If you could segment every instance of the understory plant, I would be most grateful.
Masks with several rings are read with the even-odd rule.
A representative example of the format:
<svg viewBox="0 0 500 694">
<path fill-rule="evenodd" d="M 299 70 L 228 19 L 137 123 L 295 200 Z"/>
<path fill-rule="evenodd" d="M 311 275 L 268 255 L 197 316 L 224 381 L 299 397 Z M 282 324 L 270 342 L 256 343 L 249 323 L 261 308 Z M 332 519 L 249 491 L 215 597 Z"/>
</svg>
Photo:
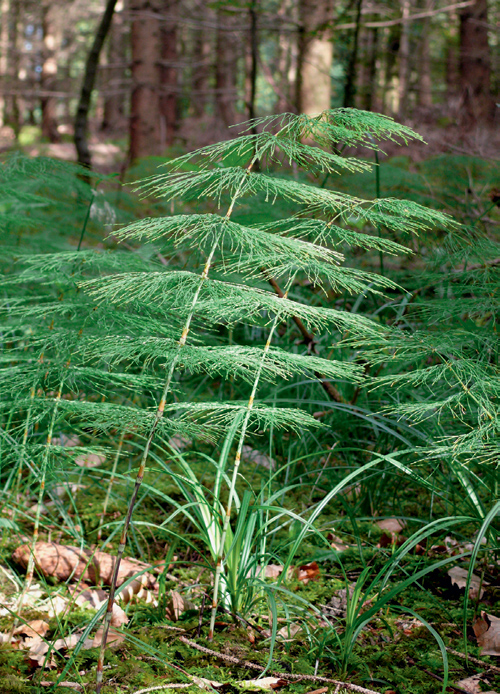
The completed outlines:
<svg viewBox="0 0 500 694">
<path fill-rule="evenodd" d="M 195 441 L 203 448 L 224 439 L 224 461 L 216 469 L 216 486 L 224 491 L 209 508 L 186 473 L 183 483 L 190 488 L 192 513 L 209 538 L 213 575 L 213 596 L 209 634 L 212 638 L 219 600 L 235 614 L 244 609 L 232 579 L 252 569 L 257 577 L 263 568 L 267 553 L 261 546 L 249 561 L 241 562 L 244 534 L 258 518 L 248 495 L 240 497 L 237 491 L 245 440 L 285 429 L 292 440 L 307 428 L 321 427 L 307 406 L 289 409 L 259 396 L 263 385 L 303 376 L 330 393 L 354 391 L 363 381 L 364 367 L 354 359 L 338 360 L 315 354 L 313 342 L 277 346 L 282 328 L 294 323 L 303 335 L 325 336 L 331 346 L 348 339 L 358 344 L 385 345 L 391 332 L 382 324 L 344 307 L 321 306 L 321 300 L 303 303 L 296 289 L 306 282 L 319 295 L 326 291 L 356 297 L 396 290 L 397 285 L 387 276 L 345 266 L 345 248 L 356 247 L 386 254 L 409 253 L 394 237 L 452 226 L 451 218 L 413 202 L 393 199 L 363 199 L 320 186 L 319 179 L 369 169 L 369 162 L 338 154 L 339 146 L 378 148 L 378 141 L 419 138 L 413 131 L 382 115 L 340 108 L 312 117 L 287 114 L 256 120 L 241 135 L 167 162 L 162 172 L 141 183 L 138 190 L 182 212 L 145 218 L 113 231 L 112 239 L 126 242 L 126 249 L 72 251 L 24 256 L 4 281 L 4 312 L 9 344 L 1 379 L 4 440 L 9 442 L 8 459 L 16 471 L 21 463 L 37 478 L 41 507 L 48 477 L 83 456 L 127 456 L 137 473 L 121 529 L 98 666 L 97 692 L 101 691 L 105 649 L 116 588 L 116 579 L 144 478 L 159 457 L 172 457 L 172 440 Z M 65 446 L 63 436 L 79 435 L 79 446 Z M 266 212 L 250 222 L 253 205 Z M 286 560 L 289 565 L 298 546 L 296 540 Z M 24 295 L 14 300 L 16 287 L 23 287 Z M 260 338 L 248 341 L 248 329 Z M 238 383 L 240 398 L 231 397 Z M 299 536 L 304 538 L 312 519 Z"/>
</svg>

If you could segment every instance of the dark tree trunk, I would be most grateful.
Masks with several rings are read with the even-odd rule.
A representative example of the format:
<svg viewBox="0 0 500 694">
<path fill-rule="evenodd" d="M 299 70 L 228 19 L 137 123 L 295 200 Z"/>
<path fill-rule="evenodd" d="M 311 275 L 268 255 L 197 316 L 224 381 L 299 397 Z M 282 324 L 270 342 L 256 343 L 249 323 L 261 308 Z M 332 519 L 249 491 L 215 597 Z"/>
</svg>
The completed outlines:
<svg viewBox="0 0 500 694">
<path fill-rule="evenodd" d="M 256 118 L 256 95 L 258 60 L 258 40 L 257 17 L 257 0 L 251 0 L 249 11 L 250 34 L 249 47 L 249 68 L 248 79 L 249 83 L 248 94 L 248 116 L 250 120 Z"/>
<path fill-rule="evenodd" d="M 57 85 L 57 73 L 58 63 L 57 48 L 60 42 L 58 22 L 58 12 L 62 9 L 53 2 L 46 2 L 42 6 L 43 52 L 43 61 L 41 75 L 41 84 L 43 95 L 41 99 L 42 121 L 42 135 L 48 139 L 52 144 L 60 141 L 57 125 L 57 99 L 49 92 L 55 92 Z"/>
<path fill-rule="evenodd" d="M 127 65 L 127 38 L 122 13 L 115 7 L 113 19 L 109 32 L 107 47 L 107 62 L 105 91 L 102 123 L 101 130 L 109 132 L 118 132 L 126 127 L 125 102 L 125 72 Z"/>
<path fill-rule="evenodd" d="M 191 79 L 191 106 L 194 116 L 200 118 L 204 116 L 208 99 L 210 67 L 212 51 L 213 45 L 205 31 L 197 30 L 194 42 L 193 58 L 194 62 Z"/>
<path fill-rule="evenodd" d="M 474 4 L 462 9 L 460 13 L 460 50 L 459 67 L 462 104 L 460 121 L 464 125 L 469 127 L 475 123 L 492 121 L 495 113 L 495 103 L 492 97 L 490 89 L 491 65 L 488 38 L 488 9 L 487 0 L 477 0 Z"/>
<path fill-rule="evenodd" d="M 365 30 L 364 53 L 362 67 L 359 74 L 358 97 L 358 103 L 360 108 L 368 111 L 379 110 L 378 99 L 377 67 L 378 47 L 378 28 L 370 28 Z"/>
<path fill-rule="evenodd" d="M 87 168 L 91 168 L 91 157 L 87 139 L 88 125 L 88 115 L 99 62 L 99 57 L 107 34 L 110 28 L 115 7 L 117 0 L 108 0 L 108 1 L 87 60 L 80 98 L 75 119 L 74 134 L 74 139 L 79 163 Z"/>
<path fill-rule="evenodd" d="M 160 18 L 163 5 L 162 0 L 133 0 L 130 5 L 132 17 L 131 39 L 132 55 L 132 83 L 130 125 L 130 141 L 129 158 L 132 162 L 141 157 L 156 155 L 161 152 L 161 119 L 160 106 L 161 74 Z"/>
<path fill-rule="evenodd" d="M 215 109 L 217 122 L 227 127 L 235 123 L 237 91 L 236 85 L 238 56 L 237 49 L 237 40 L 234 16 L 224 13 L 219 9 L 217 13 L 216 63 L 216 98 Z"/>
<path fill-rule="evenodd" d="M 418 86 L 418 106 L 423 109 L 430 109 L 432 106 L 432 88 L 431 71 L 430 48 L 430 18 L 427 17 L 422 20 L 422 33 L 419 47 Z M 433 6 L 433 0 L 425 0 L 425 10 L 432 10 Z"/>
<path fill-rule="evenodd" d="M 160 100 L 161 122 L 161 146 L 173 144 L 177 123 L 178 79 L 178 70 L 176 64 L 178 59 L 177 50 L 177 27 L 176 16 L 178 9 L 178 0 L 165 0 L 163 11 L 172 17 L 161 23 L 161 95 Z"/>
<path fill-rule="evenodd" d="M 363 0 L 357 0 L 356 7 L 356 16 L 354 34 L 353 32 L 352 47 L 350 53 L 346 76 L 343 103 L 344 107 L 353 107 L 356 93 L 356 86 L 355 82 L 356 78 L 356 70 L 358 54 L 359 36 L 361 20 L 361 13 Z"/>
<path fill-rule="evenodd" d="M 411 8 L 411 0 L 400 0 L 401 4 L 401 14 L 402 22 L 398 56 L 399 60 L 398 85 L 398 117 L 402 120 L 407 116 L 409 108 L 408 100 L 409 94 L 410 66 L 410 50 L 409 19 Z"/>
</svg>

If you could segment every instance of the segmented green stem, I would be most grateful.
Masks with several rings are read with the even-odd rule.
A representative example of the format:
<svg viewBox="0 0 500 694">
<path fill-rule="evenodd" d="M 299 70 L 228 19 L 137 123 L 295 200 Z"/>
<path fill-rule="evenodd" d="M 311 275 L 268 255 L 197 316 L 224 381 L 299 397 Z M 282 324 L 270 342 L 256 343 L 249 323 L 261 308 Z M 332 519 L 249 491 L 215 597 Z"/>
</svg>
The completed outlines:
<svg viewBox="0 0 500 694">
<path fill-rule="evenodd" d="M 112 468 L 110 480 L 108 485 L 101 515 L 101 523 L 98 529 L 97 534 L 97 541 L 100 542 L 102 537 L 102 527 L 107 510 L 113 484 L 114 484 L 115 477 L 118 463 L 121 453 L 125 436 L 127 430 L 123 429 L 120 437 L 118 446 Z"/>
<path fill-rule="evenodd" d="M 218 597 L 225 543 L 228 529 L 230 521 L 230 517 L 235 494 L 236 483 L 239 471 L 243 446 L 259 383 L 264 364 L 271 345 L 274 334 L 280 320 L 280 315 L 278 312 L 273 320 L 269 332 L 268 338 L 261 357 L 247 405 L 245 416 L 243 420 L 235 458 L 228 501 L 225 512 L 216 565 L 213 593 L 213 597 L 209 633 L 209 640 L 213 639 L 215 621 L 218 604 Z M 282 298 L 286 299 L 290 288 L 295 278 L 295 274 L 288 282 Z"/>
<path fill-rule="evenodd" d="M 24 462 L 26 455 L 26 447 L 30 424 L 35 394 L 35 387 L 33 386 L 30 392 L 30 405 L 27 412 L 21 448 L 21 453 L 18 465 L 15 493 L 16 505 L 13 512 L 12 521 L 15 522 L 18 508 L 21 504 L 21 496 L 20 492 Z"/>
<path fill-rule="evenodd" d="M 161 399 L 144 448 L 132 495 L 129 504 L 121 535 L 120 542 L 118 547 L 103 626 L 103 632 L 96 674 L 96 694 L 100 694 L 102 686 L 105 651 L 110 626 L 120 564 L 124 553 L 129 528 L 137 496 L 144 477 L 149 451 L 160 420 L 162 419 L 173 376 L 181 355 L 181 351 L 186 342 L 194 315 L 196 305 L 200 294 L 211 267 L 213 258 L 219 244 L 219 236 L 214 242 L 204 266 L 197 289 L 193 297 L 189 313 L 180 338 L 177 344 L 177 352 L 173 358 L 166 378 Z M 224 219 L 228 220 L 231 216 L 235 203 L 241 192 L 245 179 L 259 155 L 255 154 L 241 179 L 240 183 L 231 200 L 229 208 Z"/>
<path fill-rule="evenodd" d="M 38 540 L 41 515 L 41 509 L 45 491 L 46 475 L 49 455 L 56 419 L 58 409 L 61 398 L 63 382 L 61 382 L 55 398 L 53 411 L 49 428 L 42 462 L 41 473 L 41 478 L 36 511 L 34 528 L 31 547 L 24 586 L 18 601 L 16 612 L 16 617 L 13 623 L 8 640 L 9 643 L 19 622 L 19 619 L 25 597 L 31 586 L 33 580 L 35 565 L 35 554 L 36 544 Z"/>
</svg>

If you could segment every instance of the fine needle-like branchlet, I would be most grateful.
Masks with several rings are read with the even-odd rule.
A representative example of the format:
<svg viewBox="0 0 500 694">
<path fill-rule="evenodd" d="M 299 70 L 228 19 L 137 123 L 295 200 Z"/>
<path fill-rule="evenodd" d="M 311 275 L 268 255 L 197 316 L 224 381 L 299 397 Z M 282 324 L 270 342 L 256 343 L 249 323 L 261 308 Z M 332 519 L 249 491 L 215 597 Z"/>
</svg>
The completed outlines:
<svg viewBox="0 0 500 694">
<path fill-rule="evenodd" d="M 158 425 L 163 415 L 173 376 L 181 355 L 181 351 L 186 343 L 198 299 L 204 283 L 208 276 L 214 255 L 220 240 L 216 238 L 211 248 L 203 269 L 197 289 L 194 294 L 190 311 L 177 344 L 177 352 L 171 362 L 165 381 L 162 395 L 150 430 L 146 441 L 127 512 L 123 525 L 114 568 L 104 620 L 102 640 L 97 667 L 96 694 L 100 693 L 102 686 L 105 651 L 110 626 L 120 564 L 124 553 L 129 528 L 137 496 L 144 477 L 149 453 Z M 256 161 L 258 155 L 253 158 L 242 177 L 240 185 L 236 190 L 224 219 L 229 220 L 232 214 L 235 202 L 239 196 L 245 177 Z"/>
</svg>

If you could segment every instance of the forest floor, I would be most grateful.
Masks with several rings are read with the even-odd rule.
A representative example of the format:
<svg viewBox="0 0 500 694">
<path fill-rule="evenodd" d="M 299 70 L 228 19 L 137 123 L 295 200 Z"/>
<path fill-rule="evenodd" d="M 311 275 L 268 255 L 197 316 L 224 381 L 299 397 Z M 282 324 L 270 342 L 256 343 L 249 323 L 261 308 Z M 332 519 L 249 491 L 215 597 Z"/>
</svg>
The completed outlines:
<svg viewBox="0 0 500 694">
<path fill-rule="evenodd" d="M 493 616 L 500 602 L 500 562 L 494 556 L 484 557 L 472 578 L 464 633 L 464 602 L 467 562 L 459 556 L 473 546 L 465 537 L 451 534 L 440 540 L 422 539 L 395 569 L 384 588 L 379 582 L 354 592 L 364 569 L 371 580 L 419 525 L 418 505 L 424 503 L 421 490 L 406 488 L 400 517 L 371 517 L 361 512 L 368 499 L 357 498 L 355 489 L 346 496 L 357 517 L 354 527 L 340 502 L 334 503 L 322 519 L 321 532 L 331 550 L 305 542 L 296 565 L 289 569 L 286 579 L 277 586 L 282 566 L 273 564 L 263 567 L 268 587 L 281 602 L 275 636 L 271 633 L 272 618 L 263 600 L 256 599 L 254 608 L 236 622 L 219 611 L 213 642 L 208 639 L 212 575 L 202 548 L 195 550 L 197 540 L 184 521 L 176 521 L 174 531 L 191 539 L 191 548 L 165 542 L 165 538 L 151 531 L 141 538 L 141 526 L 161 520 L 159 504 L 147 496 L 139 511 L 138 535 L 131 553 L 144 564 L 124 564 L 122 580 L 139 569 L 143 571 L 143 581 L 135 581 L 115 610 L 105 670 L 105 694 L 139 693 L 173 685 L 195 691 L 234 691 L 256 688 L 295 692 L 360 692 L 430 694 L 442 691 L 445 674 L 443 656 L 448 658 L 449 678 L 446 692 L 500 692 L 498 619 Z M 41 534 L 36 556 L 39 573 L 24 599 L 22 619 L 14 620 L 27 561 L 31 532 L 35 498 L 20 522 L 24 535 L 3 531 L 0 555 L 0 637 L 0 686 L 2 693 L 42 692 L 58 681 L 56 692 L 93 691 L 101 630 L 91 629 L 105 600 L 109 555 L 92 554 L 97 549 L 112 553 L 116 543 L 105 541 L 96 548 L 95 539 L 105 497 L 104 480 L 98 467 L 67 479 L 61 498 L 71 502 L 70 516 L 83 524 L 82 535 L 89 538 L 87 547 L 67 549 L 66 529 L 49 522 L 56 509 L 49 503 L 44 510 L 46 531 Z M 362 616 L 388 591 L 394 591 L 393 599 L 375 613 L 356 638 L 349 631 L 349 615 L 354 605 Z M 457 555 L 452 569 L 442 567 L 431 571 L 422 580 L 398 593 L 408 575 Z M 287 500 L 287 507 L 300 512 L 321 493 L 321 483 L 304 502 L 303 492 Z M 111 520 L 123 515 L 126 501 L 117 495 L 108 507 L 106 516 Z M 253 479 L 261 474 L 247 462 L 241 478 Z M 173 494 L 172 485 L 155 478 L 151 483 Z M 257 680 L 265 667 L 265 679 Z"/>
<path fill-rule="evenodd" d="M 317 520 L 315 533 L 303 541 L 292 566 L 284 572 L 280 547 L 290 545 L 299 529 L 285 523 L 276 535 L 275 562 L 258 565 L 259 588 L 255 590 L 248 574 L 238 576 L 244 610 L 233 616 L 227 602 L 219 608 L 213 640 L 208 639 L 214 558 L 186 513 L 177 515 L 165 530 L 161 525 L 173 508 L 166 500 L 185 503 L 175 477 L 148 471 L 147 490 L 136 510 L 120 580 L 122 593 L 114 609 L 110 642 L 105 661 L 103 694 L 135 694 L 179 688 L 234 693 L 251 688 L 303 694 L 342 694 L 353 691 L 370 694 L 500 693 L 500 561 L 497 547 L 481 554 L 469 575 L 469 558 L 479 527 L 470 520 L 462 489 L 443 471 L 438 493 L 386 472 L 376 478 L 368 473 L 336 496 Z M 0 694 L 93 692 L 102 633 L 101 624 L 120 524 L 127 508 L 135 452 L 131 448 L 113 472 L 113 461 L 98 455 L 83 456 L 80 468 L 56 472 L 47 483 L 46 500 L 39 510 L 33 476 L 23 478 L 24 496 L 15 495 L 5 474 L 0 522 Z M 388 147 L 380 179 L 384 194 L 432 196 L 438 207 L 451 207 L 466 219 L 483 220 L 496 214 L 491 163 L 500 153 L 498 138 L 479 131 L 457 140 L 457 133 L 420 129 L 429 146 L 414 144 L 403 151 Z M 345 472 L 364 463 L 362 451 L 356 459 L 326 461 L 320 446 L 309 461 L 295 464 L 297 487 L 279 502 L 286 511 L 306 518 Z M 270 482 L 272 463 L 263 451 L 253 451 L 253 460 L 244 460 L 238 491 L 263 489 Z M 97 140 L 92 144 L 95 166 L 103 173 L 119 171 L 125 160 L 124 142 Z M 26 132 L 20 148 L 27 154 L 74 160 L 73 145 L 69 138 L 57 146 L 39 142 L 36 132 Z M 214 485 L 205 461 L 215 452 L 203 446 L 184 450 L 194 473 L 209 490 Z M 348 176 L 338 185 L 351 194 L 375 195 L 372 172 Z M 42 519 L 35 556 L 37 571 L 27 593 L 22 592 L 38 510 Z M 415 540 L 423 524 L 444 518 L 436 533 Z M 273 477 L 273 494 L 290 484 L 288 470 Z M 156 159 L 127 174 L 128 180 L 138 179 L 157 165 Z M 413 271 L 420 261 L 412 259 L 404 271 Z M 402 269 L 389 259 L 385 270 Z M 62 438 L 61 446 L 80 446 Z M 439 155 L 445 153 L 449 159 L 444 166 Z M 443 197 L 437 200 L 438 179 Z M 464 519 L 459 525 L 448 516 Z M 79 241 L 75 230 L 70 242 Z"/>
</svg>

